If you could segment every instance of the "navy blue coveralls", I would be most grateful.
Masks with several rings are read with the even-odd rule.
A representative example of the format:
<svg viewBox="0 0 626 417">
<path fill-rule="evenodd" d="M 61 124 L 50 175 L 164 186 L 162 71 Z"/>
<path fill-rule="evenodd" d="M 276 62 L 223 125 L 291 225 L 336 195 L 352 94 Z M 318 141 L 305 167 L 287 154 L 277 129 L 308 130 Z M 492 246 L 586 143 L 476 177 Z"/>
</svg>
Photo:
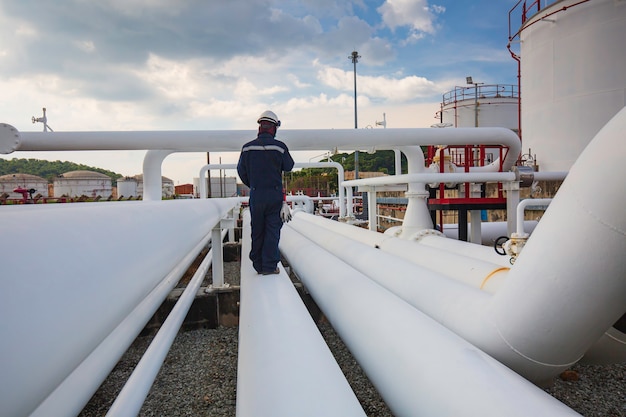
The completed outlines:
<svg viewBox="0 0 626 417">
<path fill-rule="evenodd" d="M 259 133 L 256 139 L 245 144 L 242 148 L 237 168 L 238 173 L 243 183 L 250 188 L 250 203 L 252 242 L 250 254 L 254 269 L 259 273 L 275 271 L 280 258 L 278 246 L 282 224 L 280 213 L 283 202 L 282 171 L 288 172 L 292 170 L 294 163 L 286 145 L 282 142 L 275 139 L 272 133 Z"/>
</svg>

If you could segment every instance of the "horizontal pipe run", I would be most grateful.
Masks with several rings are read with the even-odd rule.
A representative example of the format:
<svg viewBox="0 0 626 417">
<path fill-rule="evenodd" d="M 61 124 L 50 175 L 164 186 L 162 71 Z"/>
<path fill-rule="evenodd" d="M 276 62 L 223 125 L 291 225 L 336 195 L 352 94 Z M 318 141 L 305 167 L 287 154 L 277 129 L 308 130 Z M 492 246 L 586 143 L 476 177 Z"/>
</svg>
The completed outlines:
<svg viewBox="0 0 626 417">
<path fill-rule="evenodd" d="M 208 234 L 165 278 L 150 294 L 139 303 L 135 308 L 89 355 L 37 408 L 29 417 L 61 417 L 78 415 L 138 335 L 179 280 L 196 258 L 198 253 L 207 245 L 210 237 Z"/>
<path fill-rule="evenodd" d="M 568 175 L 568 171 L 540 171 L 533 173 L 533 177 L 535 181 L 561 181 L 565 179 Z"/>
<path fill-rule="evenodd" d="M 384 287 L 386 282 L 409 279 L 412 287 L 422 285 L 432 288 L 445 284 L 448 279 L 462 283 L 464 288 L 483 289 L 485 281 L 497 281 L 505 278 L 509 268 L 465 256 L 418 244 L 414 242 L 387 236 L 360 228 L 343 225 L 337 222 L 302 213 L 296 213 L 293 220 L 289 225 L 321 246 L 341 257 L 352 266 L 373 278 L 374 271 L 378 271 L 380 282 Z M 465 291 L 458 295 L 458 302 L 471 295 L 471 291 Z M 353 233 L 346 235 L 340 233 L 346 227 L 351 227 Z M 430 275 L 436 277 L 430 282 L 424 279 Z M 368 239 L 377 243 L 366 244 L 370 233 L 374 235 Z M 440 292 L 453 294 L 452 289 Z M 346 260 L 345 256 L 350 256 L 351 261 Z M 322 223 L 327 223 L 325 227 L 320 227 Z M 430 296 L 425 302 L 434 299 Z M 437 308 L 438 302 L 432 307 Z M 491 282 L 487 289 L 491 288 Z"/>
<path fill-rule="evenodd" d="M 186 152 L 218 152 L 239 151 L 245 142 L 256 136 L 255 130 L 152 131 L 60 132 L 20 132 L 8 125 L 3 125 L 9 128 L 0 129 L 0 151 L 8 153 L 15 151 L 112 150 L 168 150 Z M 490 128 L 467 128 L 445 129 L 419 128 L 385 129 L 280 129 L 276 138 L 286 142 L 291 150 L 368 149 L 392 149 L 399 146 L 422 145 L 441 145 L 496 144 L 509 147 L 509 154 L 503 164 L 508 170 L 516 161 L 521 149 L 519 138 L 511 129 L 492 127 Z"/>
<path fill-rule="evenodd" d="M 379 233 L 370 231 L 344 223 L 331 221 L 320 216 L 304 216 L 297 217 L 304 221 L 309 222 L 363 243 L 371 247 L 377 247 L 384 251 L 391 252 L 410 260 L 414 251 L 420 251 L 422 247 L 437 249 L 438 253 L 437 259 L 448 259 L 447 254 L 451 256 L 447 262 L 440 262 L 448 264 L 460 259 L 472 259 L 492 265 L 502 267 L 509 267 L 508 258 L 497 254 L 492 247 L 477 245 L 444 237 L 438 235 L 426 234 L 417 240 L 410 240 L 400 239 L 394 236 L 393 230 L 400 230 L 396 228 L 387 230 L 391 233 Z M 391 246 L 394 249 L 386 249 Z"/>
<path fill-rule="evenodd" d="M 301 416 L 366 417 L 364 412 L 292 283 L 281 266 L 279 275 L 257 275 L 247 255 L 250 249 L 250 217 L 247 209 L 244 214 L 242 241 L 241 283 L 240 298 L 239 347 L 237 378 L 236 417 L 252 417 L 263 416 L 282 417 Z"/>
<path fill-rule="evenodd" d="M 213 249 L 211 249 L 204 258 L 185 289 L 134 370 L 106 415 L 113 417 L 134 417 L 138 415 L 154 381 L 181 326 L 207 273 L 212 261 Z"/>
<path fill-rule="evenodd" d="M 447 183 L 462 182 L 496 182 L 515 181 L 515 173 L 511 172 L 487 172 L 473 173 L 422 173 L 395 175 L 355 180 L 344 181 L 341 186 L 363 186 L 368 185 L 373 186 L 384 185 L 401 184 L 414 182 L 423 183 L 436 183 L 443 182 Z"/>
<path fill-rule="evenodd" d="M 0 403 L 7 415 L 28 415 L 73 372 L 136 307 L 203 239 L 236 202 L 223 199 L 199 202 L 187 200 L 148 202 L 113 202 L 55 205 L 31 205 L 4 208 L 0 221 L 0 229 L 13 238 L 0 241 L 2 275 L 24 279 L 5 280 L 3 290 L 0 294 L 0 315 L 14 318 L 0 323 L 0 355 L 13 358 L 6 362 L 0 375 Z"/>
<path fill-rule="evenodd" d="M 513 417 L 534 415 L 573 416 L 579 415 L 531 383 L 431 319 L 290 227 L 285 227 L 280 245 L 281 250 L 315 300 L 392 411 L 396 417 L 413 416 L 445 417 L 458 415 L 503 416 Z M 449 393 L 455 393 L 452 401 Z"/>
</svg>

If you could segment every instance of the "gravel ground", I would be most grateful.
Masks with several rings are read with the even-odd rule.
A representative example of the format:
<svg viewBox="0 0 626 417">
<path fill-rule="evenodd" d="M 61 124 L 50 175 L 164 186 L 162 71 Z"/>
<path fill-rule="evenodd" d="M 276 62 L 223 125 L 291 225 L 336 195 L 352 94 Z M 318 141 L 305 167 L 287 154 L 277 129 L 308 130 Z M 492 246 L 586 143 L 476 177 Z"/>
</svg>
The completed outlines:
<svg viewBox="0 0 626 417">
<path fill-rule="evenodd" d="M 235 416 L 236 392 L 237 345 L 238 329 L 221 327 L 217 329 L 206 329 L 183 332 L 178 335 L 154 384 L 139 415 L 144 416 L 196 416 L 200 417 Z M 545 391 L 586 417 L 626 417 L 626 364 L 606 366 L 575 365 L 568 375 L 572 380 L 557 379 L 554 385 Z M 361 369 L 329 324 L 319 324 L 319 328 L 336 358 L 368 416 L 377 417 L 393 416 Z M 129 349 L 81 413 L 80 417 L 104 416 L 152 339 L 151 335 L 138 338 Z M 233 285 L 239 285 L 238 262 L 225 262 L 225 280 Z"/>
</svg>

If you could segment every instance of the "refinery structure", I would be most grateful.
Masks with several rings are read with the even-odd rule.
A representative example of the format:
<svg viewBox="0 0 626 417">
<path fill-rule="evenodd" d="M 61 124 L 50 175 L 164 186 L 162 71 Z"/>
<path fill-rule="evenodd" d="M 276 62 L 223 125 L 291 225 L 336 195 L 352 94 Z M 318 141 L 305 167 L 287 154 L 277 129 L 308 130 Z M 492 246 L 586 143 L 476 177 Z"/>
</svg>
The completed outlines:
<svg viewBox="0 0 626 417">
<path fill-rule="evenodd" d="M 390 149 L 406 155 L 409 173 L 345 181 L 342 165 L 336 164 L 339 179 L 338 222 L 314 215 L 314 205 L 308 196 L 288 196 L 295 217 L 282 228 L 280 251 L 289 268 L 280 265 L 280 274 L 259 279 L 246 255 L 241 260 L 237 416 L 366 416 L 287 275 L 298 277 L 395 415 L 570 416 L 580 415 L 541 390 L 574 363 L 623 363 L 626 359 L 626 275 L 626 196 L 622 192 L 593 193 L 603 184 L 623 184 L 626 172 L 621 156 L 626 128 L 626 52 L 621 44 L 626 37 L 626 0 L 519 1 L 510 13 L 509 50 L 519 65 L 519 85 L 480 84 L 468 78 L 468 85 L 444 94 L 438 128 L 281 130 L 280 137 L 295 151 Z M 197 199 L 163 201 L 162 161 L 174 152 L 238 152 L 250 131 L 19 132 L 6 121 L 0 124 L 0 151 L 143 150 L 142 200 L 85 204 L 0 206 L 0 228 L 13 238 L 0 242 L 3 276 L 22 279 L 4 280 L 0 309 L 5 319 L 0 327 L 0 355 L 11 360 L 1 366 L 0 394 L 3 416 L 63 416 L 77 415 L 201 251 L 211 248 L 151 346 L 107 415 L 136 415 L 210 265 L 212 270 L 212 292 L 224 291 L 222 242 L 235 242 L 237 222 L 242 222 L 241 253 L 249 251 L 250 236 L 246 198 L 206 198 L 206 184 Z M 377 192 L 403 191 L 407 206 L 402 223 L 382 233 L 375 231 Z M 355 226 L 354 191 L 366 193 L 369 229 Z M 459 238 L 448 237 L 439 212 L 452 209 L 459 213 Z M 532 191 L 539 182 L 558 182 L 554 193 L 536 198 Z M 525 211 L 538 205 L 546 210 L 539 222 L 525 223 Z M 500 222 L 483 222 L 481 212 L 501 209 L 507 216 Z M 105 256 L 116 254 L 117 269 L 95 268 Z M 50 245 L 46 239 L 31 239 L 35 233 L 62 239 L 62 245 Z M 198 166 L 199 179 L 215 167 Z M 71 269 L 63 260 L 72 252 Z"/>
</svg>

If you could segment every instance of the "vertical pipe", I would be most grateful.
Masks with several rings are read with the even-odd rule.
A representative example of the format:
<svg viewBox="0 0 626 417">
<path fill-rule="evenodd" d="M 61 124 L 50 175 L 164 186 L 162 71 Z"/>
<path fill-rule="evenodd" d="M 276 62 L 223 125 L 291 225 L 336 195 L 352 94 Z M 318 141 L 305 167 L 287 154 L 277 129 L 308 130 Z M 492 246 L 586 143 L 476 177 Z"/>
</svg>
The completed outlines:
<svg viewBox="0 0 626 417">
<path fill-rule="evenodd" d="M 368 205 L 368 228 L 373 231 L 377 231 L 377 212 L 376 191 L 376 187 L 373 185 L 367 193 Z"/>
<path fill-rule="evenodd" d="M 143 201 L 158 201 L 162 199 L 162 181 L 161 168 L 163 159 L 175 151 L 163 150 L 149 150 L 144 157 L 143 166 Z"/>
</svg>

